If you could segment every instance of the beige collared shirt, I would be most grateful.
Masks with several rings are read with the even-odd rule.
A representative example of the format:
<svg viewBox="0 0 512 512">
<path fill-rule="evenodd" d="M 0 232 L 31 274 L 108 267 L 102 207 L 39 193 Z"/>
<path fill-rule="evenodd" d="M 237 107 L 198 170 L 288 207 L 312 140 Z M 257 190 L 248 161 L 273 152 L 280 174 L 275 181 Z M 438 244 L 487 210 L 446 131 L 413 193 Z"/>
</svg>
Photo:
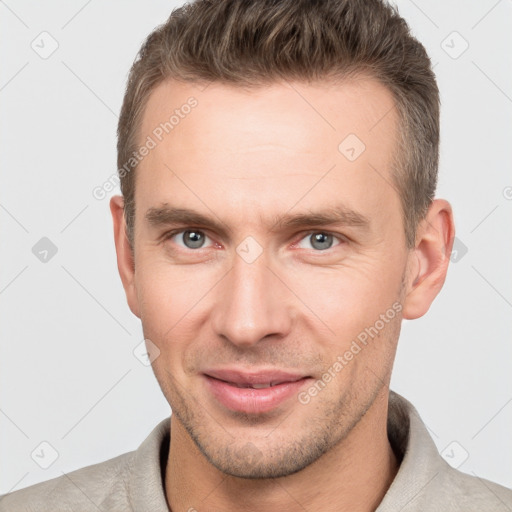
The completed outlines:
<svg viewBox="0 0 512 512">
<path fill-rule="evenodd" d="M 164 474 L 169 449 L 170 429 L 170 417 L 158 424 L 138 449 L 103 462 L 77 470 L 51 480 L 22 489 L 0 497 L 0 512 L 169 512 L 164 489 Z M 376 512 L 456 512 L 486 512 L 497 511 L 512 512 L 512 490 L 480 478 L 468 475 L 454 469 L 440 456 L 434 443 L 414 407 L 400 395 L 391 391 L 388 421 L 388 436 L 398 458 L 401 462 L 398 473 Z"/>
</svg>

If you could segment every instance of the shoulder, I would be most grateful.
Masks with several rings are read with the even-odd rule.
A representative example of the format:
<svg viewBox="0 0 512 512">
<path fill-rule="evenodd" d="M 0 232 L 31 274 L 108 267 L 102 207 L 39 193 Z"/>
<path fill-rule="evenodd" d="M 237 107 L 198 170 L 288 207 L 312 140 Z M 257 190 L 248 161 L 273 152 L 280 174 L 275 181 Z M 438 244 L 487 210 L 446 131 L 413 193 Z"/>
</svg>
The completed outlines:
<svg viewBox="0 0 512 512">
<path fill-rule="evenodd" d="M 473 511 L 477 512 L 486 511 L 507 511 L 512 510 L 512 490 L 498 484 L 474 475 L 467 474 L 452 468 L 446 462 L 443 470 L 433 477 L 432 484 L 432 490 L 433 492 L 429 493 L 430 499 L 435 499 L 449 510 Z"/>
<path fill-rule="evenodd" d="M 33 485 L 11 493 L 0 496 L 0 512 L 32 512 L 79 511 L 84 512 L 109 510 L 113 511 L 120 510 L 126 511 L 131 509 L 128 500 L 127 480 L 133 461 L 134 452 L 130 452 L 106 461 L 82 468 L 53 479 Z"/>
<path fill-rule="evenodd" d="M 164 488 L 164 480 L 165 466 L 169 450 L 170 430 L 170 416 L 159 423 L 137 449 L 100 463 L 88 466 L 47 481 L 7 494 L 0 496 L 0 512 L 123 512 L 152 510 L 152 512 L 168 511 Z"/>
<path fill-rule="evenodd" d="M 379 512 L 393 512 L 397 510 L 404 512 L 422 511 L 471 512 L 512 511 L 512 490 L 490 481 L 460 471 L 451 467 L 439 453 L 437 448 L 420 416 L 412 404 L 398 394 L 391 392 L 389 404 L 388 425 L 388 434 L 391 444 L 401 463 L 397 474 L 387 493 L 378 509 Z"/>
</svg>

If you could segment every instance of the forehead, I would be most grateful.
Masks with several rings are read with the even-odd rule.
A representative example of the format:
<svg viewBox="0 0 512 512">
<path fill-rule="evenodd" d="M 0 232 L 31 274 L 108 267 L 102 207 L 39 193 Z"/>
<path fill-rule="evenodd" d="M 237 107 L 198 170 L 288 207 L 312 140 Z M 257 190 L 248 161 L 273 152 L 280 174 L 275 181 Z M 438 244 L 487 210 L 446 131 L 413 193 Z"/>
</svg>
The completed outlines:
<svg viewBox="0 0 512 512">
<path fill-rule="evenodd" d="M 176 144 L 185 144 L 184 150 L 193 144 L 199 150 L 198 142 L 210 143 L 214 141 L 223 142 L 222 146 L 233 145 L 248 147 L 259 144 L 302 143 L 305 150 L 312 150 L 319 141 L 323 139 L 322 150 L 337 150 L 339 141 L 347 134 L 353 133 L 365 142 L 371 142 L 376 149 L 375 143 L 386 134 L 388 140 L 393 139 L 396 120 L 393 97 L 388 89 L 375 80 L 365 76 L 357 76 L 340 82 L 321 82 L 309 84 L 297 82 L 284 82 L 246 88 L 217 82 L 203 84 L 178 82 L 171 80 L 164 81 L 151 93 L 144 112 L 141 128 L 142 136 L 150 134 L 170 120 L 171 126 L 162 136 L 171 135 Z"/>
<path fill-rule="evenodd" d="M 261 220 L 261 209 L 278 215 L 277 207 L 290 208 L 295 202 L 306 209 L 321 202 L 330 206 L 343 202 L 352 209 L 358 208 L 367 216 L 387 203 L 392 207 L 398 207 L 397 193 L 392 184 L 391 171 L 396 149 L 397 116 L 392 94 L 377 81 L 361 76 L 337 84 L 329 83 L 308 84 L 293 82 L 279 83 L 247 89 L 220 83 L 196 84 L 167 81 L 159 85 L 149 97 L 141 125 L 140 140 L 143 144 L 149 136 L 156 144 L 139 165 L 137 173 L 136 201 L 143 210 L 169 202 L 178 207 L 190 206 L 191 201 L 204 213 L 206 204 L 233 216 L 240 215 L 240 204 L 257 211 Z"/>
</svg>

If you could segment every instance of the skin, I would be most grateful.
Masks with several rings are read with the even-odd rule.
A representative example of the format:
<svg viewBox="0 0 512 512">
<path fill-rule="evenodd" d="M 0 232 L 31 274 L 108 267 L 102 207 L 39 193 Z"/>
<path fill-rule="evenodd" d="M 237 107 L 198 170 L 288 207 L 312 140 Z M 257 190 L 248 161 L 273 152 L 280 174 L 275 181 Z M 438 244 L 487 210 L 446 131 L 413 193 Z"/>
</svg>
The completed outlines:
<svg viewBox="0 0 512 512">
<path fill-rule="evenodd" d="M 122 196 L 111 198 L 118 266 L 131 311 L 141 319 L 144 334 L 161 352 L 151 365 L 172 411 L 170 452 L 164 481 L 170 509 L 206 511 L 331 510 L 369 511 L 377 508 L 400 466 L 389 444 L 386 431 L 389 384 L 402 318 L 413 319 L 424 315 L 444 283 L 455 232 L 450 203 L 436 198 L 418 229 L 415 248 L 407 249 L 399 197 L 391 182 L 391 163 L 396 148 L 397 116 L 391 93 L 375 80 L 362 77 L 336 84 L 278 83 L 248 90 L 217 83 L 205 85 L 166 81 L 150 95 L 141 126 L 141 141 L 193 95 L 199 103 L 138 165 L 136 183 L 135 242 L 133 252 L 126 238 Z M 281 369 L 320 379 L 365 328 L 371 326 L 395 304 L 402 310 L 305 405 L 294 396 L 270 412 L 259 414 L 234 413 L 217 402 L 204 384 L 203 370 L 220 367 Z M 365 217 L 368 225 L 348 223 L 308 226 L 279 227 L 277 217 L 341 207 Z M 217 221 L 223 230 L 192 224 L 152 225 L 145 216 L 149 209 L 164 205 L 194 210 Z M 355 161 L 349 161 L 337 148 L 348 134 L 356 134 L 367 148 Z M 262 249 L 261 255 L 249 264 L 237 251 L 250 235 Z M 184 245 L 183 230 L 202 231 L 205 244 L 197 249 Z M 320 251 L 311 234 L 333 234 L 332 245 Z M 173 230 L 182 232 L 164 237 Z"/>
</svg>

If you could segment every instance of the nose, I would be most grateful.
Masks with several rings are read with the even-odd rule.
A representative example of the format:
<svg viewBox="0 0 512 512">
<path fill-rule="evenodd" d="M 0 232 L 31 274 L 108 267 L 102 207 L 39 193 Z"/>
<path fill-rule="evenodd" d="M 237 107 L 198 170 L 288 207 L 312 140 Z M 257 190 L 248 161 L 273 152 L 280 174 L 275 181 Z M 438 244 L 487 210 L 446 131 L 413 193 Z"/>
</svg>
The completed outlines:
<svg viewBox="0 0 512 512">
<path fill-rule="evenodd" d="M 235 345 L 248 348 L 257 344 L 261 341 L 272 337 L 281 338 L 287 335 L 290 331 L 293 322 L 290 298 L 291 293 L 282 281 L 270 267 L 264 252 L 257 260 L 249 263 L 235 254 L 233 267 L 219 285 L 221 285 L 212 316 L 212 327 L 217 335 L 226 339 Z"/>
</svg>

